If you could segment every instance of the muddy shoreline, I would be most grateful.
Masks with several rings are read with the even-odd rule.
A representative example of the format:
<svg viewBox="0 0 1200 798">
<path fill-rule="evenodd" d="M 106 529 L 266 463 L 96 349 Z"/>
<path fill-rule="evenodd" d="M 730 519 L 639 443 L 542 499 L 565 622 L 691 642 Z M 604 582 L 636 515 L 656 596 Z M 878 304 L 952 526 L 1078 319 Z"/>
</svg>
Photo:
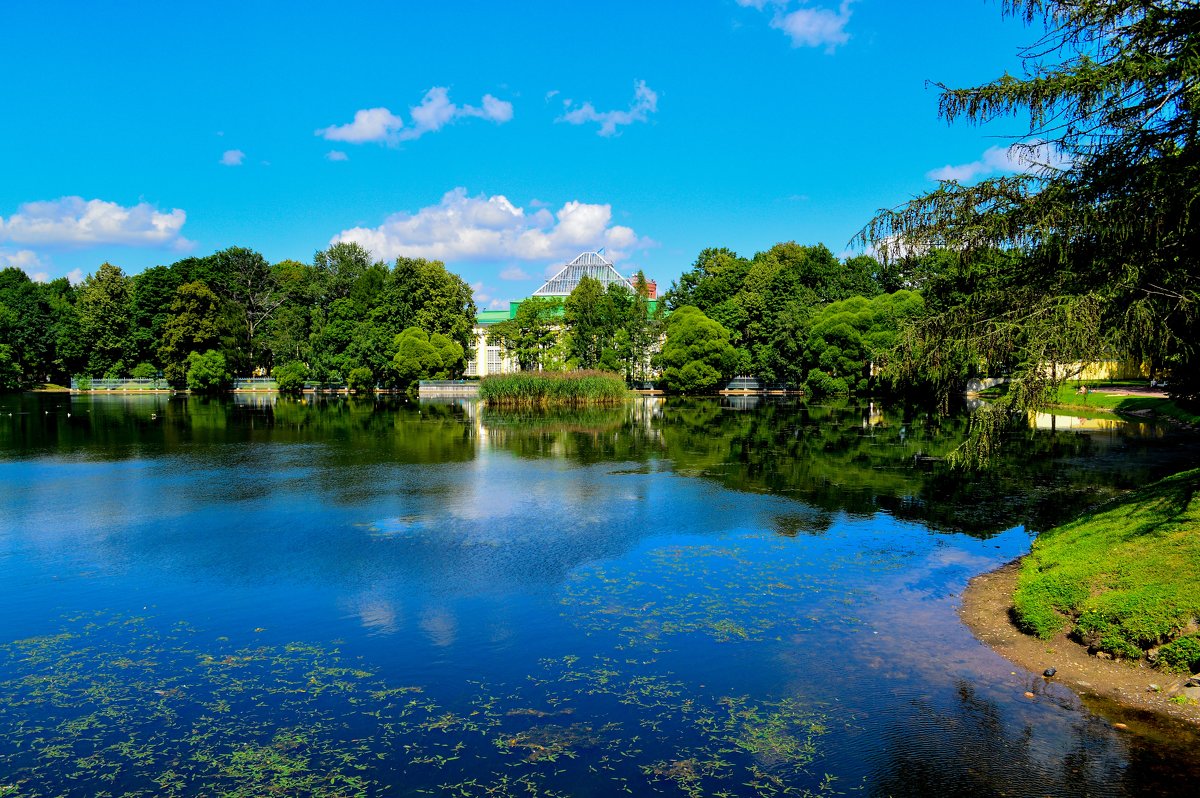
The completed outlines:
<svg viewBox="0 0 1200 798">
<path fill-rule="evenodd" d="M 1181 694 L 1188 676 L 1156 670 L 1144 661 L 1137 663 L 1103 660 L 1089 654 L 1086 648 L 1061 633 L 1051 640 L 1043 640 L 1020 631 L 1013 623 L 1011 613 L 1020 560 L 971 579 L 963 594 L 959 616 L 977 638 L 1013 663 L 1038 674 L 1052 667 L 1057 669 L 1053 679 L 1071 688 L 1088 707 L 1119 724 L 1128 724 L 1131 728 L 1153 722 L 1155 716 L 1174 725 L 1178 724 L 1200 734 L 1200 705 L 1172 703 L 1169 699 Z"/>
</svg>

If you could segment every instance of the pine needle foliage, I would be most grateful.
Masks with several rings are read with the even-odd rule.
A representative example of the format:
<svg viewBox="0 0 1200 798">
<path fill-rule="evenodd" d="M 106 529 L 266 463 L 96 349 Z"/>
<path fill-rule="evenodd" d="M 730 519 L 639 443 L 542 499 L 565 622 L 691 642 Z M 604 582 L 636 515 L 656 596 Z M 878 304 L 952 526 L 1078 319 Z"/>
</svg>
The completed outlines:
<svg viewBox="0 0 1200 798">
<path fill-rule="evenodd" d="M 1009 152 L 1024 171 L 967 185 L 951 180 L 897 208 L 881 210 L 855 238 L 889 260 L 945 248 L 968 264 L 997 249 L 1018 255 L 1014 270 L 993 283 L 991 295 L 932 315 L 913 329 L 902 350 L 912 371 L 932 366 L 934 380 L 972 360 L 1008 364 L 1025 385 L 980 419 L 982 454 L 1000 425 L 1042 402 L 1066 375 L 1053 364 L 1104 357 L 1116 351 L 1144 359 L 1154 368 L 1171 368 L 1177 398 L 1194 401 L 1200 393 L 1196 364 L 1200 342 L 1200 274 L 1195 261 L 1200 241 L 1200 30 L 1200 3 L 1195 0 L 1002 0 L 1001 13 L 1043 30 L 1035 42 L 1019 52 L 1022 76 L 1007 74 L 981 86 L 957 89 L 937 82 L 943 120 L 981 125 L 1010 117 L 1028 120 L 1028 129 Z"/>
</svg>

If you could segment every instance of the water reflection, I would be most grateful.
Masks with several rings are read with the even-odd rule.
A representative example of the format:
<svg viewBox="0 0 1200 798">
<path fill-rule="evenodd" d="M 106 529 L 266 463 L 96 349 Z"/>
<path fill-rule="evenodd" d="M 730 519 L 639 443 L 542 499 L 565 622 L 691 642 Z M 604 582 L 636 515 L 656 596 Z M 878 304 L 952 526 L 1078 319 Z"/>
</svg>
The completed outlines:
<svg viewBox="0 0 1200 798">
<path fill-rule="evenodd" d="M 829 773 L 839 788 L 886 794 L 1153 792 L 1192 767 L 1185 755 L 1139 782 L 1127 775 L 1151 757 L 1105 729 L 1068 693 L 1039 692 L 1036 703 L 1021 699 L 1027 680 L 973 641 L 954 615 L 955 597 L 969 577 L 1025 552 L 1033 532 L 1116 490 L 1151 479 L 1195 456 L 1191 439 L 1139 428 L 1018 430 L 1004 459 L 983 477 L 948 471 L 941 460 L 964 438 L 970 421 L 868 403 L 646 399 L 618 407 L 566 412 L 500 412 L 463 400 L 434 403 L 329 397 L 295 401 L 258 395 L 223 402 L 182 397 L 7 397 L 0 401 L 0 615 L 8 640 L 45 635 L 79 610 L 103 608 L 197 626 L 203 646 L 238 660 L 261 647 L 284 652 L 297 639 L 369 663 L 386 683 L 424 692 L 415 715 L 396 702 L 383 713 L 399 726 L 376 736 L 358 734 L 380 720 L 368 694 L 353 690 L 355 705 L 320 706 L 317 750 L 330 761 L 366 761 L 369 779 L 426 790 L 452 784 L 462 794 L 609 794 L 614 790 L 745 795 L 821 789 Z M 264 661 L 256 683 L 220 669 L 209 674 L 212 689 L 264 701 L 256 711 L 269 713 L 274 677 Z M 118 651 L 101 638 L 84 651 L 56 638 L 85 691 L 90 658 L 105 656 L 107 684 L 121 685 Z M 0 741 L 49 722 L 15 706 L 0 708 Z M 36 676 L 16 657 L 0 661 L 0 684 L 14 697 Z M 194 670 L 194 641 L 164 660 Z M 310 699 L 288 692 L 287 706 L 309 719 Z M 298 660 L 287 690 L 308 679 Z M 138 686 L 166 677 L 148 666 Z M 24 768 L 26 748 L 5 761 Z M 182 672 L 170 684 L 200 683 Z"/>
</svg>

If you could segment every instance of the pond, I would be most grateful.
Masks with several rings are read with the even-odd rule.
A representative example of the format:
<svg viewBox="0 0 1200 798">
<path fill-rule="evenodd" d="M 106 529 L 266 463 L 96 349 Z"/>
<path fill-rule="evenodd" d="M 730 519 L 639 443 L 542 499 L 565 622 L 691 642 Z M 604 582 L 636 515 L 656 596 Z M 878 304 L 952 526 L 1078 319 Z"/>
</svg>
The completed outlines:
<svg viewBox="0 0 1200 798">
<path fill-rule="evenodd" d="M 468 402 L 420 404 L 383 400 L 31 395 L 0 400 L 0 795 L 455 795 L 459 796 L 1092 795 L 1169 794 L 1200 777 L 1200 744 L 1185 731 L 1140 721 L 1139 735 L 1113 731 L 1120 709 L 1082 704 L 1070 691 L 1004 661 L 974 639 L 955 612 L 969 578 L 1024 554 L 1036 534 L 1112 494 L 1195 463 L 1194 439 L 1155 425 L 1030 424 L 987 474 L 958 475 L 940 461 L 965 438 L 968 420 L 870 403 L 637 399 L 624 407 L 560 413 L 504 414 Z"/>
</svg>

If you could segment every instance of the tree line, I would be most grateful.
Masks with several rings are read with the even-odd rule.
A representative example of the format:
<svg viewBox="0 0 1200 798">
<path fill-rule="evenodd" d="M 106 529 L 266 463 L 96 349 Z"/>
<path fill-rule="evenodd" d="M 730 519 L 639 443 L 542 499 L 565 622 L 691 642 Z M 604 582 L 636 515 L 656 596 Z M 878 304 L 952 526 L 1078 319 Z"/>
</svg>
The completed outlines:
<svg viewBox="0 0 1200 798">
<path fill-rule="evenodd" d="M 11 390 L 38 384 L 67 384 L 74 375 L 98 378 L 160 376 L 170 385 L 205 390 L 225 387 L 233 375 L 278 373 L 285 378 L 391 387 L 404 383 L 413 356 L 432 362 L 423 351 L 414 355 L 413 342 L 421 333 L 438 354 L 437 369 L 446 374 L 462 373 L 470 349 L 476 308 L 470 287 L 438 261 L 399 258 L 391 265 L 375 260 L 357 243 L 337 243 L 316 254 L 311 265 L 287 259 L 271 265 L 259 252 L 238 247 L 129 275 L 107 262 L 75 287 L 63 278 L 39 284 L 14 267 L 0 271 L 0 389 Z"/>
<path fill-rule="evenodd" d="M 75 287 L 63 279 L 37 284 L 17 268 L 0 271 L 0 388 L 13 389 L 42 383 L 67 384 L 71 378 L 160 377 L 168 385 L 212 392 L 228 388 L 233 375 L 273 375 L 283 391 L 299 391 L 307 381 L 344 385 L 361 392 L 378 387 L 403 389 L 419 379 L 460 377 L 473 354 L 475 306 L 470 285 L 439 262 L 399 257 L 391 266 L 375 260 L 357 243 L 337 243 L 315 254 L 311 265 L 288 259 L 272 265 L 258 252 L 237 247 L 128 275 L 108 262 Z M 746 259 L 727 249 L 705 249 L 660 302 L 649 300 L 649 284 L 639 271 L 628 285 L 584 277 L 568 297 L 530 297 L 520 303 L 511 319 L 489 326 L 488 342 L 502 346 L 522 370 L 598 369 L 622 374 L 631 385 L 654 380 L 673 393 L 709 392 L 736 374 L 753 374 L 766 382 L 802 386 L 815 393 L 848 393 L 878 390 L 870 364 L 882 362 L 900 324 L 922 311 L 920 296 L 898 288 L 903 275 L 864 255 L 839 261 L 826 247 L 782 243 Z"/>
</svg>

